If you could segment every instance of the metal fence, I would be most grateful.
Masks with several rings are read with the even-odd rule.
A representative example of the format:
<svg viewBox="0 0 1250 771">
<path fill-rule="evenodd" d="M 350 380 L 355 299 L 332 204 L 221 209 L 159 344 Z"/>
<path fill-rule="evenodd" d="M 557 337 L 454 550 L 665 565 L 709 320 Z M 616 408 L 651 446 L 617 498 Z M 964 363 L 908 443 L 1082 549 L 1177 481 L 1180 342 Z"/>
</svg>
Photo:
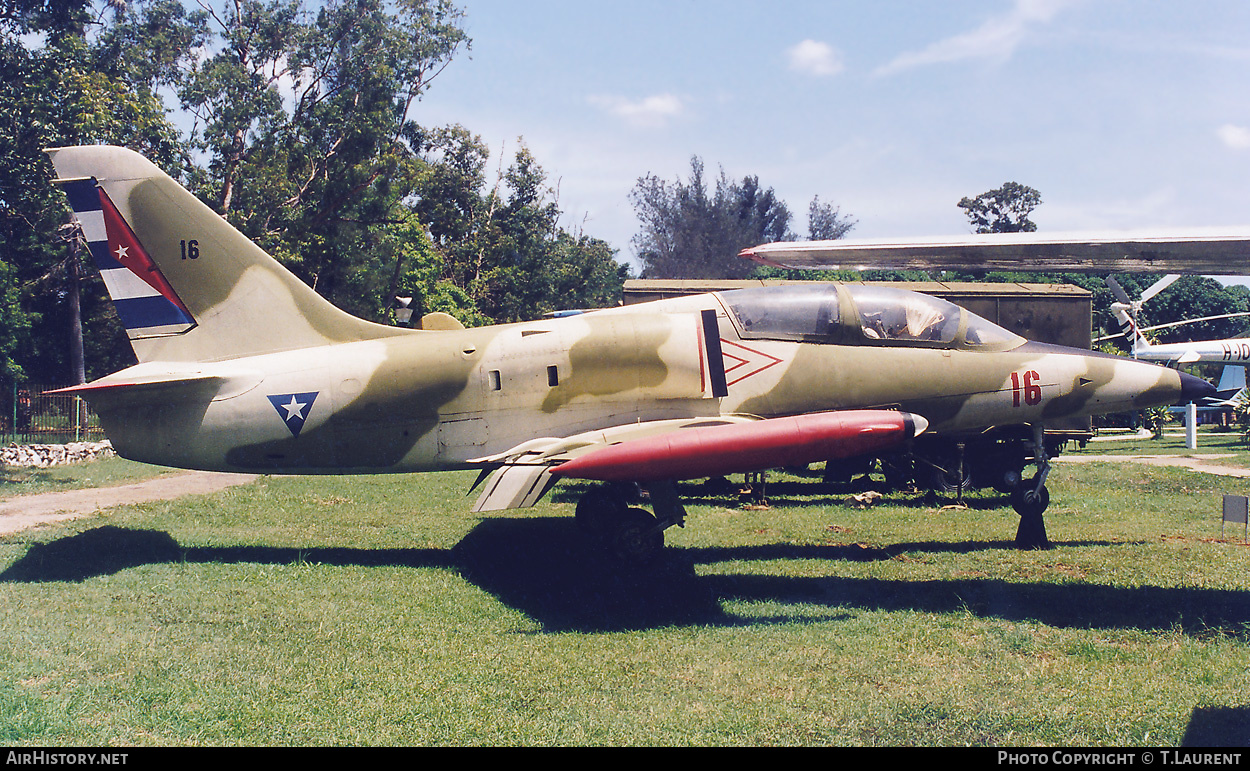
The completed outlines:
<svg viewBox="0 0 1250 771">
<path fill-rule="evenodd" d="M 9 383 L 0 388 L 0 440 L 4 443 L 61 443 L 73 441 L 97 441 L 105 438 L 98 419 L 80 396 L 46 393 L 62 386 L 25 383 Z"/>
</svg>

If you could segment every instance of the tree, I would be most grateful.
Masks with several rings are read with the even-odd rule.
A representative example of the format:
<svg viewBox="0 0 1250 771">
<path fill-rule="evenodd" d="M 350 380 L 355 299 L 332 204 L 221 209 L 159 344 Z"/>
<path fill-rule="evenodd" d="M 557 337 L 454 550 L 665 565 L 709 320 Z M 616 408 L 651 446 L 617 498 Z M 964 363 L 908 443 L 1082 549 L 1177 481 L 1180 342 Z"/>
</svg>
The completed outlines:
<svg viewBox="0 0 1250 771">
<path fill-rule="evenodd" d="M 148 90 L 132 89 L 124 64 L 114 50 L 87 36 L 89 8 L 71 3 L 30 3 L 21 1 L 18 12 L 0 19 L 0 264 L 0 273 L 8 272 L 2 304 L 20 301 L 20 307 L 0 308 L 0 368 L 12 376 L 21 368 L 25 375 L 46 383 L 78 379 L 83 366 L 70 343 L 76 300 L 86 324 L 101 331 L 88 344 L 85 375 L 97 375 L 133 360 L 126 337 L 115 319 L 99 278 L 90 270 L 79 280 L 74 255 L 60 228 L 70 220 L 65 198 L 48 183 L 49 166 L 43 151 L 46 147 L 107 142 L 132 146 L 168 169 L 177 155 L 176 135 L 158 99 Z"/>
<path fill-rule="evenodd" d="M 463 13 L 447 0 L 337 0 L 313 10 L 296 0 L 235 0 L 224 12 L 211 12 L 216 52 L 186 74 L 179 91 L 182 104 L 196 119 L 191 143 L 208 155 L 208 164 L 192 177 L 197 189 L 248 236 L 256 240 L 323 295 L 347 311 L 379 320 L 388 314 L 396 269 L 385 264 L 382 231 L 406 217 L 403 204 L 415 189 L 420 165 L 413 144 L 421 131 L 411 116 L 411 106 L 468 40 L 461 26 Z"/>
<path fill-rule="evenodd" d="M 66 353 L 44 341 L 59 338 L 73 300 L 72 258 L 57 229 L 69 219 L 64 197 L 49 185 L 44 147 L 88 143 L 121 144 L 144 154 L 186 185 L 330 301 L 356 315 L 389 322 L 395 295 L 414 297 L 419 311 L 448 311 L 468 324 L 531 318 L 559 308 L 601 306 L 619 302 L 624 273 L 606 242 L 559 227 L 560 211 L 542 168 L 524 146 L 489 190 L 484 171 L 490 152 L 464 127 L 424 128 L 412 118 L 413 105 L 436 76 L 469 42 L 461 26 L 464 14 L 448 0 L 333 0 L 317 5 L 297 0 L 195 0 L 200 9 L 188 11 L 179 0 L 108 0 L 100 14 L 76 0 L 0 0 L 0 281 L 0 373 L 16 373 L 21 362 L 29 375 L 52 381 L 64 380 Z M 134 360 L 96 272 L 86 271 L 81 306 L 92 333 L 86 336 L 87 375 L 97 376 Z M 175 94 L 191 128 L 181 136 L 168 119 L 161 95 Z M 101 345 L 100 323 L 114 330 Z"/>
<path fill-rule="evenodd" d="M 709 194 L 702 160 L 694 155 L 688 181 L 667 182 L 649 174 L 639 179 L 629 198 L 643 226 L 632 240 L 644 265 L 643 276 L 649 278 L 744 278 L 752 273 L 754 265 L 737 257 L 743 248 L 762 243 L 795 239 L 789 228 L 791 213 L 771 188 L 763 189 L 756 176 L 747 176 L 737 183 L 730 181 L 722 169 L 713 192 Z"/>
<path fill-rule="evenodd" d="M 485 168 L 491 154 L 481 138 L 459 125 L 420 131 L 415 144 L 421 163 L 413 193 L 412 210 L 427 227 L 434 246 L 445 256 L 447 278 L 462 289 L 469 287 L 480 270 L 480 252 L 475 235 L 492 217 L 498 202 L 498 188 L 485 195 L 486 179 Z"/>
<path fill-rule="evenodd" d="M 1038 226 L 1027 218 L 1031 211 L 1042 203 L 1040 193 L 1033 188 L 1013 182 L 1008 182 L 997 189 L 988 191 L 973 198 L 964 197 L 957 204 L 965 213 L 977 233 L 1035 232 Z"/>
<path fill-rule="evenodd" d="M 1143 326 L 1242 312 L 1250 310 L 1246 288 L 1239 286 L 1225 287 L 1212 278 L 1197 276 L 1183 276 L 1177 281 L 1144 304 L 1139 322 Z M 1189 324 L 1159 330 L 1153 335 L 1159 343 L 1180 342 L 1228 338 L 1241 334 L 1247 327 L 1247 317 L 1236 317 Z"/>
<path fill-rule="evenodd" d="M 815 196 L 809 205 L 808 216 L 809 240 L 837 240 L 843 238 L 857 223 L 856 219 L 841 215 L 840 208 L 820 202 L 819 196 Z"/>
<path fill-rule="evenodd" d="M 466 287 L 484 314 L 500 322 L 531 319 L 556 310 L 602 307 L 620 303 L 625 269 L 614 260 L 615 252 L 603 241 L 570 232 L 559 226 L 560 211 L 544 171 L 525 145 L 521 143 L 508 170 L 489 193 L 483 193 L 475 209 L 477 215 L 470 239 L 475 248 L 450 251 L 470 258 L 473 263 L 452 268 L 452 274 L 471 276 Z M 507 189 L 507 198 L 501 197 L 501 187 Z"/>
</svg>

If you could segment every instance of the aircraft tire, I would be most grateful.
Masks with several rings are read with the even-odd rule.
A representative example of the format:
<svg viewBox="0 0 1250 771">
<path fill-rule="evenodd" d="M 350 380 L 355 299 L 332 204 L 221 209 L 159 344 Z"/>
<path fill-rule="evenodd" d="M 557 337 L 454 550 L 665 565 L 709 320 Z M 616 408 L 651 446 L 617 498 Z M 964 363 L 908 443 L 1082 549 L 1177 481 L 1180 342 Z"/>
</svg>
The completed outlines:
<svg viewBox="0 0 1250 771">
<path fill-rule="evenodd" d="M 961 487 L 959 476 L 956 472 L 950 472 L 934 467 L 928 467 L 923 474 L 922 485 L 927 488 L 941 494 L 947 494 L 959 492 Z M 962 489 L 966 491 L 972 489 L 971 478 L 966 465 L 962 479 Z"/>
<path fill-rule="evenodd" d="M 1049 491 L 1044 485 L 1038 490 L 1034 481 L 1030 480 L 1020 483 L 1011 494 L 1011 502 L 1013 507 L 1021 517 L 1016 536 L 1016 547 L 1022 549 L 1045 549 L 1051 547 L 1046 534 L 1043 514 L 1049 504 Z"/>
<path fill-rule="evenodd" d="M 657 527 L 657 520 L 651 513 L 639 508 L 627 508 L 622 515 L 611 527 L 609 545 L 613 554 L 623 562 L 634 565 L 644 565 L 655 559 L 664 547 L 664 532 Z"/>
<path fill-rule="evenodd" d="M 1035 490 L 1035 484 L 1032 480 L 1023 481 L 1015 487 L 1011 494 L 1011 505 L 1022 517 L 1029 516 L 1040 516 L 1049 507 L 1049 491 L 1044 485 L 1039 490 Z"/>
</svg>

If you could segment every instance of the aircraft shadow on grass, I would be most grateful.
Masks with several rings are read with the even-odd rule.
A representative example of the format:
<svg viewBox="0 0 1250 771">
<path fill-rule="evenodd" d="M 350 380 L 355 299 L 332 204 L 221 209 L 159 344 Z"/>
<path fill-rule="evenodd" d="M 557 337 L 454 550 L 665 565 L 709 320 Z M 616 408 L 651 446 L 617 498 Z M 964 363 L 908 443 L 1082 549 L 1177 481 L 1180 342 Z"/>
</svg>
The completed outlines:
<svg viewBox="0 0 1250 771">
<path fill-rule="evenodd" d="M 800 559 L 840 561 L 880 561 L 905 553 L 965 552 L 1013 548 L 1010 541 L 904 543 L 881 548 L 842 544 L 801 546 L 781 544 L 746 547 L 670 548 L 651 566 L 627 569 L 601 551 L 590 547 L 571 518 L 485 519 L 452 549 L 368 549 L 341 547 L 182 547 L 166 532 L 105 526 L 34 547 L 0 574 L 0 582 L 80 581 L 142 565 L 177 562 L 290 564 L 299 561 L 331 565 L 398 566 L 455 570 L 469 581 L 542 624 L 545 631 L 605 632 L 682 625 L 750 625 L 786 622 L 800 616 L 742 617 L 725 611 L 725 601 L 804 605 L 803 620 L 812 620 L 811 606 L 826 605 L 829 618 L 843 617 L 850 609 L 968 612 L 981 617 L 1081 628 L 1179 629 L 1187 633 L 1224 633 L 1250 641 L 1250 595 L 1233 590 L 1014 582 L 978 577 L 918 581 L 827 576 L 807 577 L 760 574 L 699 573 L 695 567 L 725 562 Z M 1109 542 L 1084 542 L 1066 545 L 1117 547 Z"/>
<path fill-rule="evenodd" d="M 1250 705 L 1236 707 L 1197 707 L 1193 710 L 1180 746 L 1188 748 L 1205 747 L 1221 747 L 1225 748 L 1250 746 Z"/>
</svg>

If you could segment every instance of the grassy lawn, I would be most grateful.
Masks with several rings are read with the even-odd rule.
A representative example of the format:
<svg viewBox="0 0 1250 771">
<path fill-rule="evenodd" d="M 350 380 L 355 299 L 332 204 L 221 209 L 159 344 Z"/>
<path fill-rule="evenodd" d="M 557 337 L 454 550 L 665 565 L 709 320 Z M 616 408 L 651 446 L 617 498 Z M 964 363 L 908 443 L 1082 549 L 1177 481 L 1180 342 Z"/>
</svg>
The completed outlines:
<svg viewBox="0 0 1250 771">
<path fill-rule="evenodd" d="M 849 508 L 847 497 L 798 476 L 774 476 L 770 510 L 745 510 L 690 485 L 687 528 L 669 530 L 666 558 L 647 570 L 624 570 L 584 545 L 570 518 L 578 487 L 561 487 L 535 509 L 482 519 L 469 513 L 471 473 L 383 477 L 267 478 L 211 496 L 124 508 L 0 541 L 0 743 L 51 745 L 1149 745 L 1250 744 L 1250 545 L 1220 541 L 1219 494 L 1250 494 L 1250 482 L 1126 463 L 1057 466 L 1051 477 L 1050 551 L 1021 552 L 1011 548 L 1017 519 L 998 494 L 969 495 L 967 509 L 939 509 L 902 493 L 871 510 Z"/>
<path fill-rule="evenodd" d="M 1200 427 L 1197 437 L 1197 447 L 1192 451 L 1185 446 L 1184 426 L 1168 424 L 1161 438 L 1134 439 L 1124 432 L 1108 431 L 1101 432 L 1096 440 L 1088 442 L 1084 448 L 1076 448 L 1075 443 L 1069 446 L 1068 452 L 1095 454 L 1131 455 L 1138 454 L 1185 454 L 1200 455 L 1214 454 L 1227 456 L 1214 461 L 1221 465 L 1250 467 L 1250 446 L 1242 437 L 1239 430 L 1218 430 L 1205 426 Z"/>
</svg>

